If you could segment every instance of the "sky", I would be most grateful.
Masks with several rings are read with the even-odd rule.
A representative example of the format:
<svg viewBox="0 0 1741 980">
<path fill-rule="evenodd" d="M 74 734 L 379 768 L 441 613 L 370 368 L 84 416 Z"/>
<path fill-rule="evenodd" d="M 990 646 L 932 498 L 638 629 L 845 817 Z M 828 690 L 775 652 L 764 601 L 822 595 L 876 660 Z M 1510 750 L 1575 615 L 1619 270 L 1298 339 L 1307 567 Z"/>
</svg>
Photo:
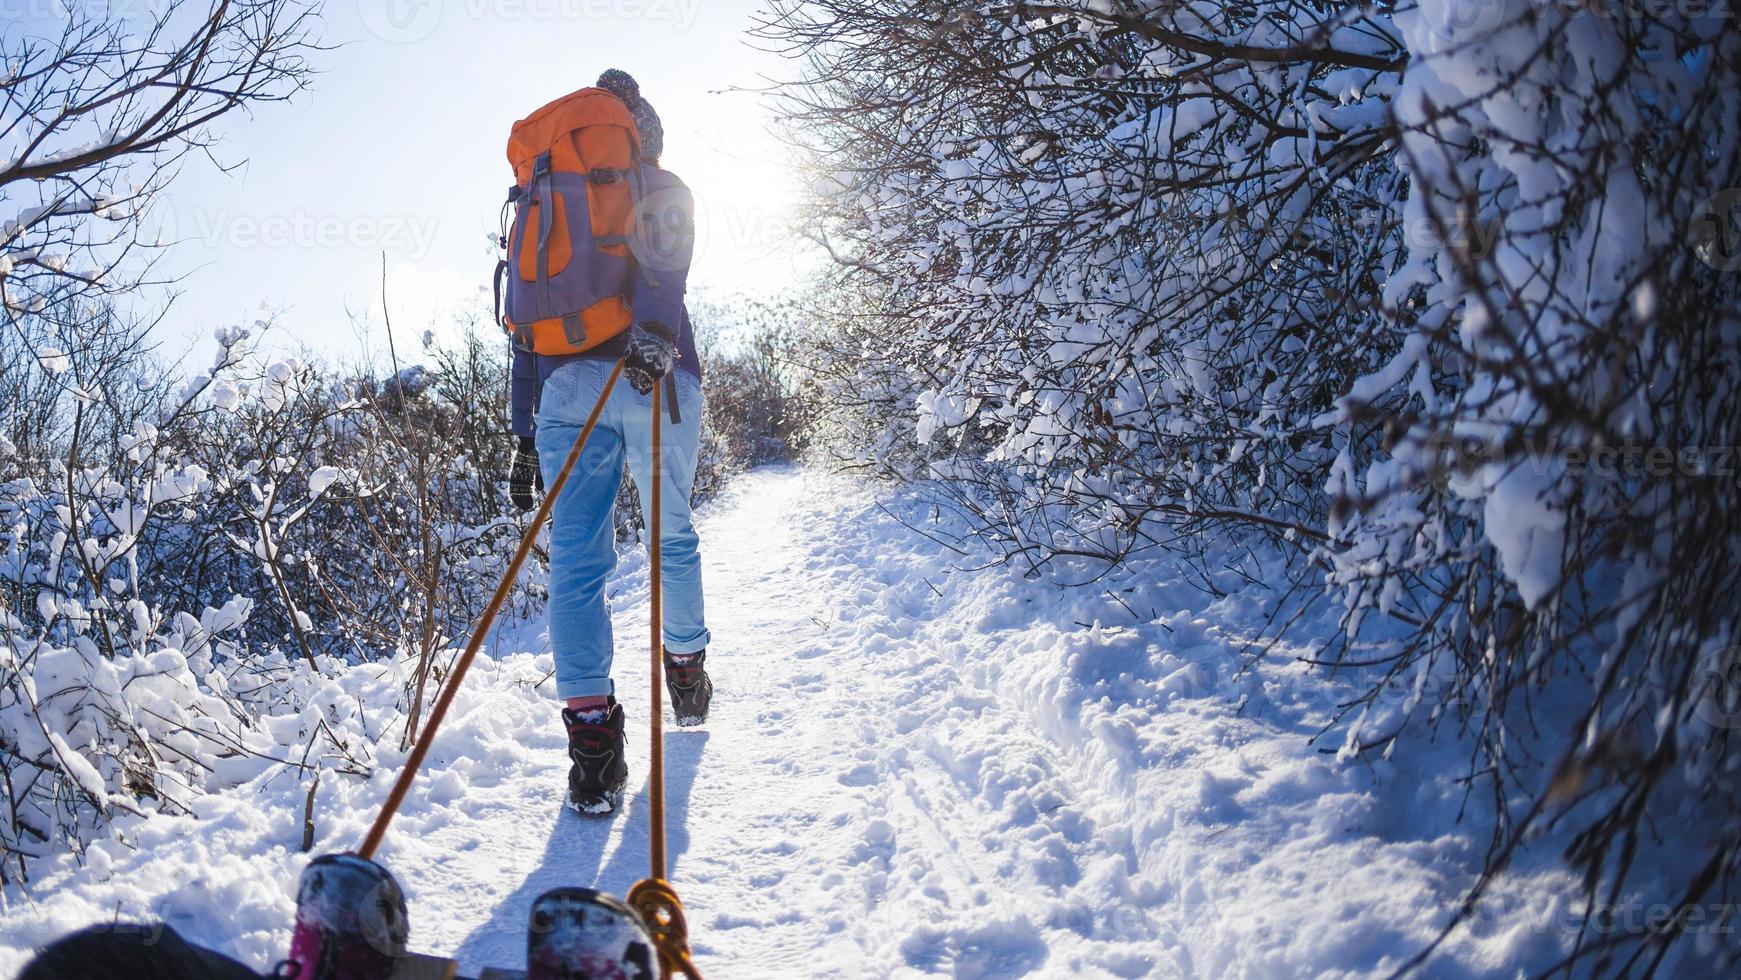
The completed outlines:
<svg viewBox="0 0 1741 980">
<path fill-rule="evenodd" d="M 794 75 L 794 64 L 751 45 L 757 0 L 331 0 L 324 15 L 323 40 L 334 49 L 313 56 L 319 74 L 297 99 L 221 120 L 216 157 L 231 173 L 203 161 L 189 166 L 161 199 L 155 219 L 175 245 L 162 267 L 185 275 L 159 338 L 172 349 L 209 335 L 218 327 L 270 317 L 274 343 L 341 355 L 359 349 L 358 318 L 367 318 L 366 342 L 380 346 L 382 253 L 386 254 L 388 298 L 396 338 L 452 329 L 458 309 L 486 310 L 500 208 L 512 178 L 504 153 L 512 123 L 615 66 L 631 72 L 661 116 L 666 133 L 665 166 L 689 182 L 697 198 L 698 245 L 690 284 L 710 299 L 790 289 L 799 265 L 786 233 L 793 185 L 763 97 L 766 78 Z"/>
</svg>

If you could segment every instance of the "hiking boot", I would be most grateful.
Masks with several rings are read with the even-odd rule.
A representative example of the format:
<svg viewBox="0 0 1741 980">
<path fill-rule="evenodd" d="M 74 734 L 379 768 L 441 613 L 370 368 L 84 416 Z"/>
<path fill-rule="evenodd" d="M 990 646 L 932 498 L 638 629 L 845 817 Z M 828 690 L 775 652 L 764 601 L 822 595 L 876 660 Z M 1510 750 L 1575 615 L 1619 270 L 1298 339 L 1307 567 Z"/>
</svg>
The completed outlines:
<svg viewBox="0 0 1741 980">
<path fill-rule="evenodd" d="M 627 779 L 627 769 L 624 754 L 624 724 L 621 706 L 612 698 L 605 709 L 594 709 L 577 713 L 565 708 L 561 714 L 568 731 L 569 755 L 573 764 L 569 776 L 569 806 L 584 815 L 605 815 L 615 811 Z"/>
<path fill-rule="evenodd" d="M 677 726 L 688 727 L 703 724 L 707 719 L 713 687 L 705 669 L 705 650 L 691 655 L 674 655 L 667 650 L 664 655 L 664 669 L 666 684 Z"/>
</svg>

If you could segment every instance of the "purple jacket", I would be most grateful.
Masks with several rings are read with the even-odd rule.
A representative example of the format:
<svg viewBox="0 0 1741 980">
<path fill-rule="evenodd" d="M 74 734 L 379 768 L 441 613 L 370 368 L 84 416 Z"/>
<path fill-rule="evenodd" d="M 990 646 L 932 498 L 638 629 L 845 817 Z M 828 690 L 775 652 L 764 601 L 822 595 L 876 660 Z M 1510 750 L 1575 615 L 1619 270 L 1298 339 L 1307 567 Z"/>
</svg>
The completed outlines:
<svg viewBox="0 0 1741 980">
<path fill-rule="evenodd" d="M 685 302 L 687 279 L 694 246 L 693 199 L 689 190 L 676 175 L 653 166 L 644 169 L 646 184 L 644 200 L 657 198 L 657 210 L 662 220 L 651 222 L 649 253 L 659 256 L 659 267 L 651 277 L 637 270 L 630 304 L 637 322 L 658 322 L 677 332 L 677 368 L 701 379 L 702 371 Z M 530 437 L 535 433 L 534 417 L 543 383 L 559 366 L 577 358 L 617 360 L 626 352 L 627 335 L 621 335 L 591 349 L 574 355 L 538 355 L 514 345 L 510 383 L 510 430 L 515 436 Z"/>
</svg>

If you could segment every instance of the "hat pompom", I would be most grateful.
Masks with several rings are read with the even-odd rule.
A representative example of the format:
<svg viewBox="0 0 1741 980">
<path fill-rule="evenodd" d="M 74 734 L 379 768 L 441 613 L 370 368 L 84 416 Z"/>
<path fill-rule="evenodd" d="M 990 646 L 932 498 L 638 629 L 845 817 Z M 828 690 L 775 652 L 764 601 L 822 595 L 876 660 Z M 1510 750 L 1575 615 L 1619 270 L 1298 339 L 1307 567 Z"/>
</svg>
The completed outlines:
<svg viewBox="0 0 1741 980">
<path fill-rule="evenodd" d="M 610 92 L 621 100 L 627 106 L 634 118 L 640 135 L 642 151 L 646 159 L 657 165 L 663 149 L 663 131 L 661 121 L 650 103 L 641 95 L 638 83 L 630 74 L 619 69 L 608 69 L 599 76 L 597 86 Z"/>
<path fill-rule="evenodd" d="M 631 107 L 641 99 L 638 83 L 633 76 L 622 70 L 613 68 L 602 73 L 597 80 L 597 86 L 611 92 Z"/>
</svg>

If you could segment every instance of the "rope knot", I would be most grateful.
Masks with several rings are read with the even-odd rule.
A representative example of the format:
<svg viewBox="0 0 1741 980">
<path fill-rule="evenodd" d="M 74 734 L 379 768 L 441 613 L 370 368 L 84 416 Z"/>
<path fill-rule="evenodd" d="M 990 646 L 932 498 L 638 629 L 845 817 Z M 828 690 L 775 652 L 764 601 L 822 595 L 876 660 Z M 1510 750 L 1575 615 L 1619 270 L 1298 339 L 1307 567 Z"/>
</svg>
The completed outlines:
<svg viewBox="0 0 1741 980">
<path fill-rule="evenodd" d="M 681 976 L 694 980 L 703 980 L 691 959 L 685 915 L 681 900 L 670 884 L 662 879 L 646 879 L 637 883 L 628 893 L 627 901 L 642 917 L 658 948 L 663 977 Z"/>
</svg>

